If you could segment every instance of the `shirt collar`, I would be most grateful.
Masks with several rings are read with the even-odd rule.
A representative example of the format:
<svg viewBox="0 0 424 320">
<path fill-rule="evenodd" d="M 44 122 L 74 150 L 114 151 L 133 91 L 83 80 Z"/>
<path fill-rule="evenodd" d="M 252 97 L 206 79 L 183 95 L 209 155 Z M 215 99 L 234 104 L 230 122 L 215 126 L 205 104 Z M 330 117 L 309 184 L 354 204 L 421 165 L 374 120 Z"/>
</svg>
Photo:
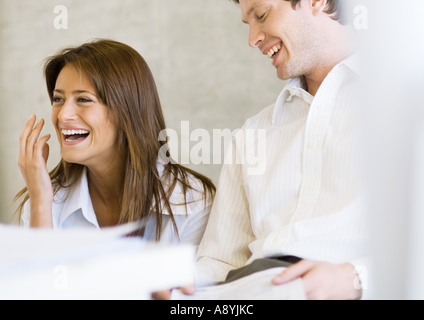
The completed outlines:
<svg viewBox="0 0 424 320">
<path fill-rule="evenodd" d="M 361 74 L 360 73 L 360 63 L 359 59 L 360 59 L 359 55 L 356 53 L 348 57 L 342 61 L 337 65 L 336 65 L 335 69 L 342 66 L 346 67 L 351 71 L 357 75 Z"/>
<path fill-rule="evenodd" d="M 311 104 L 313 100 L 313 96 L 305 90 L 306 86 L 304 82 L 303 77 L 298 77 L 290 80 L 279 95 L 275 104 L 275 106 L 272 119 L 272 123 L 275 124 L 281 116 L 281 114 L 284 110 L 284 104 L 287 102 L 292 102 L 294 98 L 299 98 L 304 100 L 307 104 Z"/>
<path fill-rule="evenodd" d="M 272 119 L 272 123 L 274 124 L 281 118 L 281 114 L 284 109 L 284 104 L 287 102 L 292 102 L 294 98 L 298 98 L 303 99 L 304 102 L 310 105 L 312 104 L 314 97 L 310 93 L 306 91 L 306 85 L 303 77 L 298 77 L 290 80 L 288 84 L 284 88 L 278 97 L 275 106 Z M 342 61 L 335 66 L 329 73 L 335 72 L 343 68 L 347 68 L 347 70 L 357 75 L 359 74 L 359 58 L 358 54 L 353 54 Z"/>
<path fill-rule="evenodd" d="M 99 225 L 92 204 L 88 186 L 87 173 L 87 168 L 84 168 L 81 178 L 70 188 L 67 194 L 59 221 L 59 227 L 63 225 L 67 218 L 74 214 L 81 214 L 90 223 L 99 228 Z M 169 199 L 172 209 L 173 215 L 187 215 L 186 200 L 189 204 L 193 201 L 197 201 L 199 196 L 193 195 L 197 193 L 190 189 L 187 190 L 186 198 L 180 183 L 177 183 Z M 158 162 L 157 165 L 159 175 L 162 176 L 164 170 L 164 166 Z M 166 207 L 162 204 L 163 209 L 162 214 L 168 215 L 170 214 Z M 194 179 L 191 183 L 195 183 Z"/>
<path fill-rule="evenodd" d="M 62 226 L 66 219 L 73 214 L 82 214 L 85 219 L 92 224 L 97 227 L 99 227 L 97 219 L 92 205 L 91 198 L 89 192 L 87 176 L 87 168 L 84 168 L 81 177 L 73 186 L 69 188 L 69 192 L 63 206 L 62 212 L 61 216 L 59 220 L 59 225 Z M 80 211 L 79 213 L 76 211 Z"/>
</svg>

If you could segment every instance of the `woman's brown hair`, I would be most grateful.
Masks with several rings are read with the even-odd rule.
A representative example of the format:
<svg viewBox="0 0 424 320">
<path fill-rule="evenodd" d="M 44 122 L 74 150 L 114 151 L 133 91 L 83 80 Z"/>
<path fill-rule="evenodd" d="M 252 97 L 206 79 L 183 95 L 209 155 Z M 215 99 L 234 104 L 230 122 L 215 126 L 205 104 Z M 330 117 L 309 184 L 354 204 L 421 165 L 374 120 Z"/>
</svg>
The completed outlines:
<svg viewBox="0 0 424 320">
<path fill-rule="evenodd" d="M 181 184 L 184 195 L 190 190 L 202 193 L 206 205 L 207 198 L 212 199 L 215 193 L 215 186 L 208 178 L 172 161 L 164 164 L 163 174 L 158 172 L 159 151 L 168 150 L 167 142 L 158 140 L 159 133 L 166 128 L 159 97 L 153 76 L 146 62 L 138 52 L 126 44 L 111 40 L 100 39 L 77 47 L 67 48 L 46 60 L 44 71 L 49 98 L 53 103 L 53 94 L 58 76 L 65 65 L 71 65 L 88 76 L 96 90 L 100 101 L 107 106 L 118 131 L 118 141 L 125 158 L 125 176 L 122 188 L 120 223 L 130 222 L 155 215 L 156 223 L 156 239 L 160 240 L 163 210 L 168 211 L 177 234 L 175 219 L 172 213 L 172 205 L 185 205 L 187 210 L 187 198 L 183 204 L 170 204 L 170 197 L 176 185 Z M 78 164 L 68 163 L 63 160 L 49 173 L 56 193 L 59 189 L 71 187 L 81 176 L 84 167 Z M 25 196 L 17 211 L 22 214 L 24 204 L 29 198 L 26 187 L 17 194 L 16 199 Z M 189 183 L 192 177 L 199 181 L 195 187 Z"/>
</svg>

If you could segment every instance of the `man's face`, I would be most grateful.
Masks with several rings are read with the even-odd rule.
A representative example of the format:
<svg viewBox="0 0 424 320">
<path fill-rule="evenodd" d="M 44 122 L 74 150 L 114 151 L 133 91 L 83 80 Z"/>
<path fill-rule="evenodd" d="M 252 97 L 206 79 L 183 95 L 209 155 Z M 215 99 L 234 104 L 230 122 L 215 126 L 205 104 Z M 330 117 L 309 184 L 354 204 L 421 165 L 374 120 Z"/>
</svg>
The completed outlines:
<svg viewBox="0 0 424 320">
<path fill-rule="evenodd" d="M 316 21 L 309 0 L 304 0 L 294 9 L 290 1 L 278 0 L 240 0 L 242 20 L 249 25 L 249 45 L 254 48 L 258 48 L 263 54 L 272 59 L 272 63 L 277 70 L 277 74 L 280 79 L 285 80 L 303 75 L 308 76 L 319 65 L 320 47 L 319 38 L 315 31 L 314 24 Z"/>
</svg>

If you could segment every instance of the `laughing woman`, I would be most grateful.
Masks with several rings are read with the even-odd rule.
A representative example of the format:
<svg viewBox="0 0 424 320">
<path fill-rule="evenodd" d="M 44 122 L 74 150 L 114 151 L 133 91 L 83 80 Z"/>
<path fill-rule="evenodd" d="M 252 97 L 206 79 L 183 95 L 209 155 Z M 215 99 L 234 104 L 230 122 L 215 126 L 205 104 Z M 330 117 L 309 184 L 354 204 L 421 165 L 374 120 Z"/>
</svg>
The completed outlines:
<svg viewBox="0 0 424 320">
<path fill-rule="evenodd" d="M 51 118 L 60 144 L 62 158 L 59 164 L 49 173 L 46 166 L 49 150 L 48 142 L 50 135 L 39 137 L 44 124 L 43 118 L 37 122 L 34 114 L 28 121 L 20 137 L 19 166 L 27 186 L 16 196 L 23 199 L 18 209 L 25 226 L 41 227 L 58 229 L 72 227 L 106 227 L 143 219 L 149 222 L 140 234 L 147 240 L 169 242 L 186 242 L 197 245 L 203 233 L 215 191 L 213 183 L 207 178 L 172 161 L 167 161 L 169 154 L 166 142 L 158 141 L 159 133 L 166 128 L 155 83 L 149 67 L 139 53 L 127 45 L 112 40 L 99 40 L 76 47 L 65 49 L 47 60 L 44 70 L 49 97 L 52 105 Z"/>
</svg>

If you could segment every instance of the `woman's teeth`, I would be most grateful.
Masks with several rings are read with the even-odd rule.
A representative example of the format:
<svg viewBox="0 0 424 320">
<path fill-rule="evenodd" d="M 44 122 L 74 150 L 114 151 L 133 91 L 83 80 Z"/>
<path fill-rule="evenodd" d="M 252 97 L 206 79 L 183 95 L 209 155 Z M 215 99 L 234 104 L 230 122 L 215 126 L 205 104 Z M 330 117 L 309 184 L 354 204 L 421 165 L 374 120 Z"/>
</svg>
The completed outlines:
<svg viewBox="0 0 424 320">
<path fill-rule="evenodd" d="M 269 58 L 273 58 L 274 55 L 279 52 L 280 49 L 282 48 L 280 44 L 278 45 L 277 45 L 271 48 L 267 53 L 267 54 Z"/>
<path fill-rule="evenodd" d="M 63 135 L 64 135 L 66 141 L 74 141 L 82 139 L 84 139 L 88 136 L 89 132 L 89 131 L 81 129 L 82 130 L 68 130 L 65 129 L 61 130 Z"/>
<path fill-rule="evenodd" d="M 88 134 L 89 132 L 85 130 L 62 130 L 62 134 L 65 135 L 73 135 L 80 134 L 78 135 L 84 134 Z"/>
</svg>

